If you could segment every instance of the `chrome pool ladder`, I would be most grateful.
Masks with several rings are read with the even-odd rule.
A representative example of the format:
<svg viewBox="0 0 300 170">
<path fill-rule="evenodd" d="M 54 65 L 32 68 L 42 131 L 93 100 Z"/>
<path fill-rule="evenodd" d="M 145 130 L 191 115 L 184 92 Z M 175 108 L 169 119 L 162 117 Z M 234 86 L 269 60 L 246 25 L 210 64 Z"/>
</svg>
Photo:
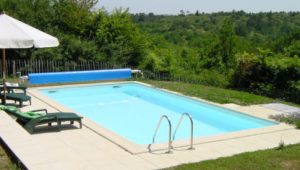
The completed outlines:
<svg viewBox="0 0 300 170">
<path fill-rule="evenodd" d="M 189 113 L 182 113 L 182 114 L 179 121 L 173 134 L 173 138 L 172 140 L 176 139 L 175 138 L 175 136 L 179 127 L 180 126 L 182 121 L 185 115 L 186 116 L 189 118 L 191 127 L 190 132 L 191 132 L 190 137 L 190 147 L 188 149 L 192 150 L 193 148 L 194 150 L 193 145 L 193 129 L 194 131 L 193 126 L 193 120 Z"/>
<path fill-rule="evenodd" d="M 151 152 L 151 145 L 154 144 L 156 136 L 161 124 L 163 119 L 165 118 L 168 122 L 169 128 L 169 132 L 168 136 L 169 134 L 168 145 L 168 151 L 165 153 L 171 153 L 172 145 L 172 138 L 171 140 L 172 128 L 171 121 L 169 119 L 166 115 L 162 115 L 156 128 L 154 135 L 152 139 L 152 144 L 149 144 L 148 147 L 149 152 Z"/>
</svg>

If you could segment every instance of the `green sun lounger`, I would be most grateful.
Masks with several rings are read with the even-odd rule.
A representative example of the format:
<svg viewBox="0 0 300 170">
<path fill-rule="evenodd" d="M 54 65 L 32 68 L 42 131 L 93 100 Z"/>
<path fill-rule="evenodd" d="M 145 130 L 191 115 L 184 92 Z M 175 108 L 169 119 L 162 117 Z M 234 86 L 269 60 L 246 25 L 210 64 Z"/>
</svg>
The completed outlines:
<svg viewBox="0 0 300 170">
<path fill-rule="evenodd" d="M 51 127 L 52 123 L 57 123 L 57 130 L 60 131 L 61 129 L 61 123 L 65 121 L 69 121 L 72 125 L 76 120 L 79 124 L 81 129 L 82 127 L 82 117 L 81 117 L 74 113 L 60 112 L 52 113 L 48 113 L 46 109 L 34 110 L 27 112 L 22 112 L 17 108 L 13 106 L 8 106 L 0 105 L 0 109 L 3 110 L 9 114 L 10 114 L 17 118 L 17 122 L 21 124 L 29 133 L 34 133 L 36 129 L 37 126 L 43 124 L 47 124 Z"/>
<path fill-rule="evenodd" d="M 23 86 L 6 86 L 7 91 L 6 96 L 6 100 L 14 100 L 15 102 L 17 101 L 19 102 L 19 106 L 23 106 L 23 102 L 29 101 L 31 106 L 31 96 L 28 96 L 26 93 L 26 91 L 27 87 Z M 0 89 L 2 93 L 1 92 L 0 97 L 3 101 L 4 98 L 3 91 L 3 86 L 0 85 Z M 16 90 L 20 90 L 23 92 L 13 92 Z"/>
<path fill-rule="evenodd" d="M 17 101 L 19 102 L 19 106 L 21 107 L 23 106 L 23 102 L 28 101 L 29 101 L 29 102 L 31 106 L 31 96 L 25 95 L 27 94 L 19 93 L 6 93 L 6 100 L 14 100 L 15 102 Z M 4 96 L 1 92 L 0 97 L 2 100 L 4 97 Z"/>
</svg>

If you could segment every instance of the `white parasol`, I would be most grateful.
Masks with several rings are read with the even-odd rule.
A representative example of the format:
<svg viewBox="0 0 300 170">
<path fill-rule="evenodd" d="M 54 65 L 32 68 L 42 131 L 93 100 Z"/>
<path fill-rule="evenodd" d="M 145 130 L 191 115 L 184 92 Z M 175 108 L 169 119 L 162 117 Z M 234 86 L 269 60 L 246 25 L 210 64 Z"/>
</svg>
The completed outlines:
<svg viewBox="0 0 300 170">
<path fill-rule="evenodd" d="M 1 14 L 0 15 L 0 49 L 3 49 L 2 63 L 3 81 L 3 93 L 4 97 L 2 103 L 5 104 L 6 95 L 5 92 L 6 91 L 5 78 L 6 62 L 5 49 L 9 49 L 32 48 L 37 48 L 56 47 L 60 44 L 59 43 L 58 39 L 33 27 L 13 18 L 9 16 L 4 13 L 3 13 Z"/>
</svg>

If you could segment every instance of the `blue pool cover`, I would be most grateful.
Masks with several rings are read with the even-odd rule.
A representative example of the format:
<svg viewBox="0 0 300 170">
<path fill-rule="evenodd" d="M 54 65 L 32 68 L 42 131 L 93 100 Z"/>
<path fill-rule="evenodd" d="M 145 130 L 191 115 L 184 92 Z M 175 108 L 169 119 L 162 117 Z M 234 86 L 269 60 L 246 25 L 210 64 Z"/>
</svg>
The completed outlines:
<svg viewBox="0 0 300 170">
<path fill-rule="evenodd" d="M 92 81 L 103 80 L 120 79 L 124 79 L 131 78 L 131 71 L 130 67 L 125 69 L 118 69 L 104 70 L 84 71 L 63 72 L 42 73 L 30 73 L 29 76 L 29 83 L 32 84 L 41 84 L 62 83 L 75 82 Z"/>
</svg>

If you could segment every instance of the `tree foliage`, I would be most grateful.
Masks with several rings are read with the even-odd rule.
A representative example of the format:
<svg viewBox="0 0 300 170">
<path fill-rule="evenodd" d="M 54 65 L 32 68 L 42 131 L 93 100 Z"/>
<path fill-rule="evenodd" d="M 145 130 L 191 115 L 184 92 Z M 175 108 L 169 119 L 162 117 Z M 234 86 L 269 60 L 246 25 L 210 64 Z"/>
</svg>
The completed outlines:
<svg viewBox="0 0 300 170">
<path fill-rule="evenodd" d="M 264 95 L 280 98 L 300 103 L 300 77 L 299 73 L 300 65 L 299 55 L 300 43 L 300 13 L 297 12 L 261 13 L 254 14 L 241 11 L 234 11 L 226 13 L 222 12 L 210 14 L 205 14 L 173 16 L 151 16 L 151 20 L 146 14 L 143 14 L 143 21 L 136 20 L 141 14 L 133 15 L 134 21 L 139 24 L 141 28 L 154 36 L 160 36 L 162 39 L 156 44 L 162 48 L 172 49 L 176 53 L 171 55 L 177 61 L 174 64 L 172 73 L 209 85 L 240 89 Z"/>
<path fill-rule="evenodd" d="M 192 80 L 203 84 L 215 86 L 240 89 L 274 97 L 282 98 L 300 103 L 300 70 L 300 12 L 288 12 L 247 13 L 243 11 L 222 12 L 209 14 L 196 12 L 195 14 L 183 11 L 178 16 L 156 15 L 152 13 L 129 14 L 128 9 L 116 9 L 110 13 L 102 9 L 94 9 L 97 0 L 0 0 L 0 10 L 20 20 L 58 37 L 61 45 L 57 48 L 21 50 L 14 50 L 7 53 L 15 58 L 32 58 L 69 61 L 105 61 L 117 65 L 126 65 L 130 67 L 136 67 L 154 72 L 166 74 L 170 76 Z"/>
<path fill-rule="evenodd" d="M 0 2 L 0 10 L 4 10 L 8 14 L 27 23 L 53 35 L 59 38 L 60 44 L 59 48 L 36 50 L 17 50 L 15 56 L 24 56 L 20 54 L 26 53 L 27 57 L 45 59 L 55 59 L 77 61 L 106 61 L 118 65 L 128 65 L 133 67 L 137 67 L 141 61 L 145 58 L 148 44 L 143 33 L 140 31 L 138 26 L 133 22 L 127 10 L 119 9 L 110 14 L 103 10 L 92 11 L 92 7 L 98 2 L 95 0 L 14 0 L 4 0 Z"/>
<path fill-rule="evenodd" d="M 102 21 L 99 25 L 96 31 L 96 43 L 98 44 L 99 50 L 106 56 L 106 60 L 112 61 L 115 63 L 120 63 L 125 64 L 136 67 L 138 66 L 145 56 L 146 53 L 147 43 L 145 40 L 145 36 L 141 33 L 139 29 L 132 21 L 130 16 L 127 10 L 123 11 L 122 9 L 117 9 L 110 15 L 103 12 L 100 12 L 96 15 L 100 15 L 102 17 Z"/>
</svg>

